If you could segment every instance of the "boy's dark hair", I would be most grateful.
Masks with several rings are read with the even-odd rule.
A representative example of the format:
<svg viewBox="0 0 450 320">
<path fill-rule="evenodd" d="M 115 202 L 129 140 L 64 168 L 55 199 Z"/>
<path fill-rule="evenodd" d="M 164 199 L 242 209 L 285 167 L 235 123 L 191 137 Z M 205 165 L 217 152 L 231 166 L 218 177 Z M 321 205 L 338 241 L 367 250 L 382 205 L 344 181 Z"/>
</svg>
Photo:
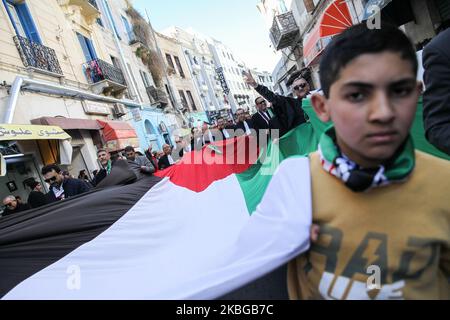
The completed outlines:
<svg viewBox="0 0 450 320">
<path fill-rule="evenodd" d="M 61 173 L 61 169 L 58 165 L 54 164 L 52 164 L 50 165 L 44 166 L 41 170 L 42 175 L 44 175 L 54 170 L 57 174 Z"/>
<path fill-rule="evenodd" d="M 97 150 L 97 155 L 102 152 L 104 152 L 108 153 L 108 150 L 104 148 L 100 148 L 102 149 Z"/>
<path fill-rule="evenodd" d="M 325 96 L 328 98 L 332 84 L 338 80 L 341 70 L 344 68 L 353 60 L 364 54 L 369 54 L 380 53 L 386 51 L 400 53 L 402 58 L 410 62 L 414 73 L 417 74 L 418 64 L 415 51 L 411 42 L 405 34 L 398 28 L 388 23 L 382 23 L 381 29 L 368 29 L 364 23 L 353 26 L 334 38 L 324 51 L 320 63 L 320 78 L 321 86 Z"/>
<path fill-rule="evenodd" d="M 132 146 L 129 146 L 125 147 L 124 151 L 127 152 L 134 152 L 135 151 L 133 147 Z"/>
</svg>

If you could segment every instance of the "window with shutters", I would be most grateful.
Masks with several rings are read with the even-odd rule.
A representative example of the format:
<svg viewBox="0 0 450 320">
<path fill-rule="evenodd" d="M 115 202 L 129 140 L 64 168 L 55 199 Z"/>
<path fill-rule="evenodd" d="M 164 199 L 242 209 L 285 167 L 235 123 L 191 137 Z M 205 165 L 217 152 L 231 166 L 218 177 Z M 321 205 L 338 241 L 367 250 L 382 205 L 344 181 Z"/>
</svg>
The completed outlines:
<svg viewBox="0 0 450 320">
<path fill-rule="evenodd" d="M 88 62 L 96 59 L 97 57 L 92 41 L 79 33 L 76 33 L 78 39 L 82 50 L 85 57 L 85 61 Z"/>
<path fill-rule="evenodd" d="M 186 92 L 191 105 L 193 111 L 197 111 L 197 108 L 191 92 L 192 91 L 187 90 Z"/>
<path fill-rule="evenodd" d="M 38 33 L 36 26 L 29 10 L 26 2 L 16 3 L 15 1 L 7 0 L 3 0 L 3 2 L 7 11 L 8 15 L 17 35 L 28 39 L 36 43 L 43 44 Z"/>
<path fill-rule="evenodd" d="M 185 75 L 180 62 L 179 58 L 176 56 L 174 56 L 175 61 L 180 75 L 183 78 L 185 78 Z"/>
</svg>

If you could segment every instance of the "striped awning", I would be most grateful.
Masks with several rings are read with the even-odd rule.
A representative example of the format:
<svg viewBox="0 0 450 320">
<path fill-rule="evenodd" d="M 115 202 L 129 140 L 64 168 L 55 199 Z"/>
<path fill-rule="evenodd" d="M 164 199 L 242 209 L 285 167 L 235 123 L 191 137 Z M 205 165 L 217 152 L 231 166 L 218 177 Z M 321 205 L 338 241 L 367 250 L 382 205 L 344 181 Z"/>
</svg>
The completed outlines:
<svg viewBox="0 0 450 320">
<path fill-rule="evenodd" d="M 336 35 L 353 25 L 351 14 L 347 4 L 345 0 L 336 0 L 331 3 L 324 11 L 313 30 L 305 37 L 303 45 L 304 51 L 305 66 L 311 65 L 324 49 L 330 40 L 331 36 Z"/>
</svg>

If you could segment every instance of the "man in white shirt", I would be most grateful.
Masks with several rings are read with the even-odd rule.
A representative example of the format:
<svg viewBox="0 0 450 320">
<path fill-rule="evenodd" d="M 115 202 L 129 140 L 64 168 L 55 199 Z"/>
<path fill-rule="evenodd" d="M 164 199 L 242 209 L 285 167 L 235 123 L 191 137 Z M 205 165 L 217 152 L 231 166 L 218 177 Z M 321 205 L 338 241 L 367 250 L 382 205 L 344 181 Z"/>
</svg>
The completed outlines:
<svg viewBox="0 0 450 320">
<path fill-rule="evenodd" d="M 209 127 L 210 124 L 206 122 L 203 122 L 202 129 L 202 146 L 209 144 L 215 141 L 213 135 L 210 130 Z"/>
</svg>

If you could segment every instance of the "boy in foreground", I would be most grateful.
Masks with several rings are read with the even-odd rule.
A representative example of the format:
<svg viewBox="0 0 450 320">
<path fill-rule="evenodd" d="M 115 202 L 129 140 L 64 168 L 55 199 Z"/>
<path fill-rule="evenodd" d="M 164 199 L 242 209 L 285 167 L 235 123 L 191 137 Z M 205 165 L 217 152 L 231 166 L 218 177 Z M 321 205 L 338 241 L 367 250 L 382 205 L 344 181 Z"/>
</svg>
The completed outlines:
<svg viewBox="0 0 450 320">
<path fill-rule="evenodd" d="M 416 80 L 418 66 L 413 46 L 403 32 L 392 26 L 384 25 L 378 30 L 370 30 L 364 25 L 357 25 L 345 31 L 331 42 L 325 51 L 320 64 L 321 83 L 324 94 L 315 94 L 312 98 L 313 108 L 322 121 L 332 121 L 333 125 L 321 137 L 318 152 L 310 155 L 313 202 L 313 223 L 320 226 L 320 233 L 317 241 L 312 244 L 310 250 L 290 263 L 288 271 L 289 296 L 293 299 L 449 299 L 450 251 L 450 201 L 447 196 L 450 189 L 450 163 L 415 150 L 409 133 L 422 87 Z"/>
</svg>

